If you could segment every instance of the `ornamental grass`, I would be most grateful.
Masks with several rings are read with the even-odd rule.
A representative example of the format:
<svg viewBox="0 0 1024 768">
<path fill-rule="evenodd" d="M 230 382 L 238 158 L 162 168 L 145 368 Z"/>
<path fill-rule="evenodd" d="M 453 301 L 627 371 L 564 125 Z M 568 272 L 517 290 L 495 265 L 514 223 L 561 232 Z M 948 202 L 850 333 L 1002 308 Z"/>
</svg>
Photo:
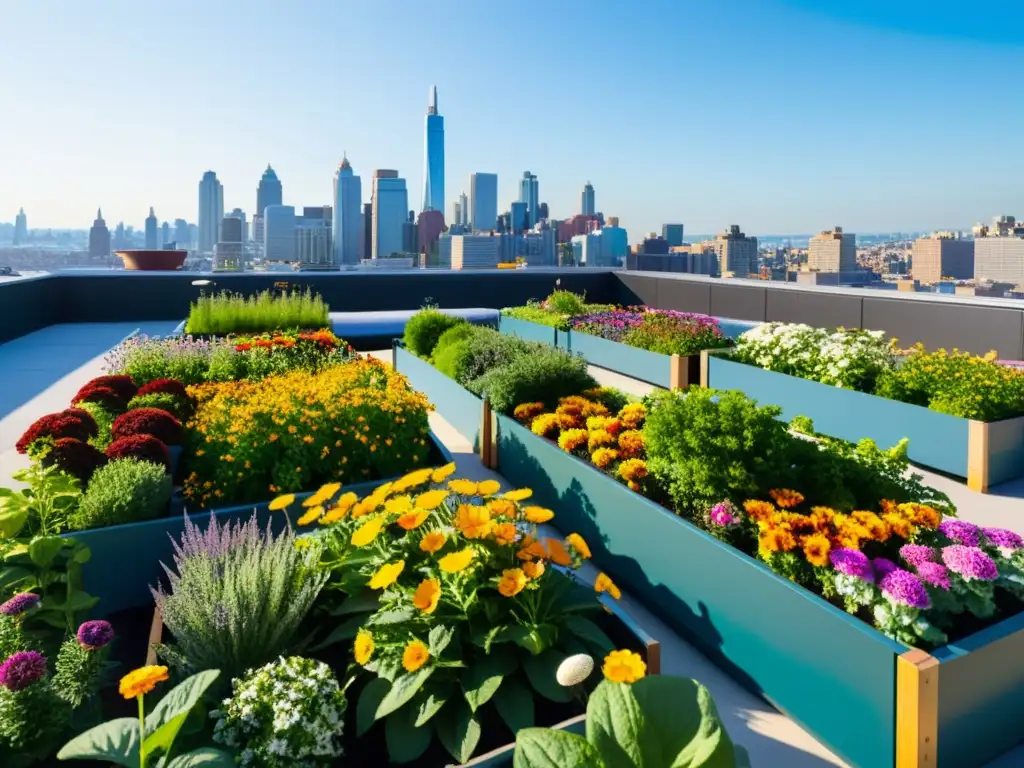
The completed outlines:
<svg viewBox="0 0 1024 768">
<path fill-rule="evenodd" d="M 302 292 L 294 291 L 281 295 L 274 295 L 269 290 L 247 297 L 227 292 L 202 296 L 191 305 L 186 324 L 186 333 L 223 335 L 242 333 L 262 333 L 272 331 L 295 329 L 307 330 L 326 328 L 329 324 L 328 307 L 321 296 L 308 290 Z"/>
</svg>

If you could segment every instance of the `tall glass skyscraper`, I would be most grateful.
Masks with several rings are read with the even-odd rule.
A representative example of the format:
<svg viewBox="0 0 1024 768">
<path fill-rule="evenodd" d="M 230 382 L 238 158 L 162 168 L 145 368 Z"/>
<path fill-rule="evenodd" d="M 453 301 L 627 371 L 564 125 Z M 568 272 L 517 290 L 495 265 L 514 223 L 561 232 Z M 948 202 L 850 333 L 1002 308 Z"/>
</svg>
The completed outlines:
<svg viewBox="0 0 1024 768">
<path fill-rule="evenodd" d="M 489 173 L 473 173 L 470 178 L 470 222 L 473 230 L 486 232 L 495 229 L 497 217 L 497 174 Z"/>
<path fill-rule="evenodd" d="M 396 170 L 376 170 L 373 181 L 372 200 L 373 209 L 372 244 L 371 258 L 387 258 L 393 254 L 403 252 L 403 226 L 408 220 L 408 202 L 405 180 L 399 177 Z"/>
<path fill-rule="evenodd" d="M 263 217 L 266 206 L 274 205 L 279 206 L 283 204 L 283 188 L 281 183 L 272 167 L 268 164 L 267 168 L 263 174 L 257 190 L 257 209 L 255 215 Z"/>
<path fill-rule="evenodd" d="M 532 227 L 538 220 L 539 196 L 539 189 L 537 177 L 529 171 L 525 171 L 520 183 L 520 195 L 519 202 L 527 204 L 527 211 L 528 227 Z"/>
<path fill-rule="evenodd" d="M 218 239 L 220 223 L 224 217 L 223 196 L 223 187 L 213 171 L 206 171 L 203 176 L 199 186 L 198 239 L 198 248 L 201 253 L 212 253 Z"/>
<path fill-rule="evenodd" d="M 424 178 L 423 197 L 423 210 L 436 210 L 444 213 L 445 202 L 444 137 L 444 119 L 438 112 L 437 93 L 436 86 L 432 86 L 426 119 L 425 128 Z"/>
<path fill-rule="evenodd" d="M 333 231 L 334 247 L 334 266 L 357 266 L 362 258 L 363 232 L 361 186 L 361 178 L 355 175 L 347 157 L 343 157 L 334 179 Z"/>
<path fill-rule="evenodd" d="M 581 196 L 581 213 L 584 215 L 593 215 L 596 213 L 595 206 L 595 193 L 594 188 L 588 180 L 584 187 Z"/>
<path fill-rule="evenodd" d="M 145 249 L 154 250 L 158 248 L 158 220 L 155 214 L 152 205 L 149 210 L 149 214 L 145 220 Z"/>
</svg>

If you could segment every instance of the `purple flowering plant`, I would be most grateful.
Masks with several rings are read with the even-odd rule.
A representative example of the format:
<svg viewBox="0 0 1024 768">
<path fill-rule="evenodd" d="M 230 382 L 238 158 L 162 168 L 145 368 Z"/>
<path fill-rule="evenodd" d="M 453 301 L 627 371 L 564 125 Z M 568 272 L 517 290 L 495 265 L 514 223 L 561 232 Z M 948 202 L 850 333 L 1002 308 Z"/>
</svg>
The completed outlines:
<svg viewBox="0 0 1024 768">
<path fill-rule="evenodd" d="M 581 332 L 661 354 L 687 356 L 696 354 L 703 350 L 731 346 L 732 342 L 722 331 L 717 319 L 701 314 L 639 307 L 635 308 L 615 309 L 577 316 L 571 320 L 572 329 Z"/>
</svg>

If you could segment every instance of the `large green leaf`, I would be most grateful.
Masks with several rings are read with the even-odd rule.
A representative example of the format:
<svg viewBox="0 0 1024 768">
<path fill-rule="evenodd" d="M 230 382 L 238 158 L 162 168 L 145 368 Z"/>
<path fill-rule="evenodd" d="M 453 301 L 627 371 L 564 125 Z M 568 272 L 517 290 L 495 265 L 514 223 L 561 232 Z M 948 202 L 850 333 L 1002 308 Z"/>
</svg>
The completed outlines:
<svg viewBox="0 0 1024 768">
<path fill-rule="evenodd" d="M 146 729 L 144 745 L 147 753 L 152 754 L 158 751 L 169 753 L 172 745 L 193 707 L 201 700 L 203 695 L 220 675 L 219 670 L 207 670 L 191 676 L 180 683 L 167 694 L 146 717 Z"/>
<path fill-rule="evenodd" d="M 570 632 L 584 642 L 601 657 L 606 655 L 615 649 L 615 645 L 603 630 L 595 623 L 579 615 L 568 615 L 565 619 L 565 623 Z"/>
<path fill-rule="evenodd" d="M 587 720 L 587 737 L 598 749 L 609 768 L 733 768 L 736 763 L 735 748 L 723 727 L 710 693 L 704 686 L 690 679 L 656 675 L 645 678 L 631 685 L 602 681 L 589 700 Z"/>
<path fill-rule="evenodd" d="M 33 572 L 28 568 L 20 566 L 5 566 L 0 568 L 0 592 L 8 593 L 14 590 L 14 587 L 32 576 Z"/>
<path fill-rule="evenodd" d="M 29 512 L 27 508 L 18 503 L 15 497 L 8 496 L 0 498 L 0 538 L 9 539 L 16 537 L 21 531 L 27 521 Z"/>
<path fill-rule="evenodd" d="M 421 726 L 430 721 L 445 704 L 451 696 L 451 686 L 441 686 L 436 690 L 422 689 L 413 700 L 411 705 L 416 711 L 415 726 Z"/>
<path fill-rule="evenodd" d="M 428 645 L 430 654 L 432 658 L 438 658 L 450 644 L 454 635 L 454 630 L 444 625 L 439 625 L 430 630 L 428 641 Z"/>
<path fill-rule="evenodd" d="M 356 728 L 357 736 L 361 736 L 369 730 L 375 721 L 377 709 L 391 688 L 391 684 L 388 680 L 379 677 L 370 681 L 362 691 L 357 704 L 356 721 Z"/>
<path fill-rule="evenodd" d="M 377 708 L 375 719 L 380 719 L 386 717 L 397 710 L 411 700 L 433 673 L 436 668 L 432 665 L 428 665 L 412 673 L 407 673 L 396 679 L 387 694 Z"/>
<path fill-rule="evenodd" d="M 514 757 L 514 768 L 607 768 L 597 750 L 585 738 L 570 732 L 541 728 L 528 728 L 520 731 L 517 736 Z"/>
<path fill-rule="evenodd" d="M 414 618 L 416 614 L 416 610 L 410 607 L 404 608 L 397 608 L 377 613 L 365 622 L 369 626 L 382 626 L 407 622 Z"/>
<path fill-rule="evenodd" d="M 132 768 L 138 768 L 140 740 L 138 719 L 133 718 L 119 718 L 95 727 L 77 736 L 62 747 L 57 756 L 60 760 L 83 759 L 101 760 Z"/>
<path fill-rule="evenodd" d="M 41 568 L 49 568 L 57 556 L 65 546 L 65 538 L 58 536 L 37 536 L 30 541 L 29 546 L 29 555 L 33 563 Z"/>
<path fill-rule="evenodd" d="M 170 762 L 165 763 L 161 768 L 235 768 L 236 764 L 232 755 L 214 748 L 204 747 L 173 758 Z"/>
<path fill-rule="evenodd" d="M 555 702 L 564 703 L 572 700 L 572 692 L 567 688 L 560 685 L 557 681 L 556 674 L 558 667 L 566 657 L 563 653 L 554 649 L 550 649 L 537 656 L 527 656 L 523 661 L 523 667 L 531 684 L 536 691 L 546 698 Z"/>
<path fill-rule="evenodd" d="M 356 615 L 351 617 L 339 624 L 321 641 L 312 646 L 309 650 L 310 652 L 317 651 L 343 641 L 354 639 L 358 631 L 366 622 L 366 615 Z"/>
<path fill-rule="evenodd" d="M 460 763 L 468 762 L 476 748 L 481 734 L 481 726 L 465 702 L 455 698 L 450 706 L 446 707 L 436 719 L 436 727 L 438 735 L 442 743 L 451 755 Z"/>
<path fill-rule="evenodd" d="M 415 707 L 411 705 L 400 708 L 385 720 L 385 733 L 388 752 L 391 762 L 401 764 L 413 762 L 418 759 L 429 746 L 434 731 L 429 725 L 417 727 L 415 723 L 417 712 Z"/>
<path fill-rule="evenodd" d="M 341 616 L 359 613 L 371 613 L 375 611 L 379 608 L 379 600 L 378 595 L 373 591 L 368 590 L 354 594 L 346 598 L 342 604 L 330 613 L 334 616 Z"/>
<path fill-rule="evenodd" d="M 533 727 L 535 721 L 533 696 L 528 688 L 517 676 L 505 679 L 493 698 L 494 705 L 511 732 L 515 734 L 521 729 Z"/>
<path fill-rule="evenodd" d="M 474 713 L 492 698 L 501 685 L 504 677 L 514 671 L 516 664 L 515 654 L 510 649 L 496 648 L 492 653 L 477 656 L 461 676 L 461 683 L 465 698 L 471 709 Z"/>
</svg>

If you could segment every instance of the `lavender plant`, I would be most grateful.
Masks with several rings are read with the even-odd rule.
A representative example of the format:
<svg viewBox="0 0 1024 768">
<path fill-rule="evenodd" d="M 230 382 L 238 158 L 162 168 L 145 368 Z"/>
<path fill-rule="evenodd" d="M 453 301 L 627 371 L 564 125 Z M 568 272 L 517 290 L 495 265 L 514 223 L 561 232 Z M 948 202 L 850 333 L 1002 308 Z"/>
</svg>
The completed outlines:
<svg viewBox="0 0 1024 768">
<path fill-rule="evenodd" d="M 170 664 L 189 673 L 210 669 L 220 669 L 228 680 L 276 659 L 285 651 L 328 577 L 318 566 L 320 547 L 315 542 L 299 547 L 290 528 L 275 538 L 269 526 L 261 533 L 255 514 L 245 523 L 235 521 L 221 526 L 212 514 L 205 532 L 186 517 L 181 543 L 174 542 L 174 570 L 162 563 L 169 581 L 169 592 L 159 586 L 152 591 L 164 622 L 174 637 L 173 646 L 157 646 L 158 655 Z"/>
<path fill-rule="evenodd" d="M 143 335 L 127 339 L 108 353 L 104 361 L 106 372 L 129 374 L 138 386 L 160 378 L 174 378 L 186 385 L 198 384 L 206 381 L 211 358 L 215 352 L 223 348 L 230 354 L 231 347 L 225 340 L 209 341 L 196 339 L 191 336 L 162 338 L 158 336 L 151 337 Z"/>
</svg>

